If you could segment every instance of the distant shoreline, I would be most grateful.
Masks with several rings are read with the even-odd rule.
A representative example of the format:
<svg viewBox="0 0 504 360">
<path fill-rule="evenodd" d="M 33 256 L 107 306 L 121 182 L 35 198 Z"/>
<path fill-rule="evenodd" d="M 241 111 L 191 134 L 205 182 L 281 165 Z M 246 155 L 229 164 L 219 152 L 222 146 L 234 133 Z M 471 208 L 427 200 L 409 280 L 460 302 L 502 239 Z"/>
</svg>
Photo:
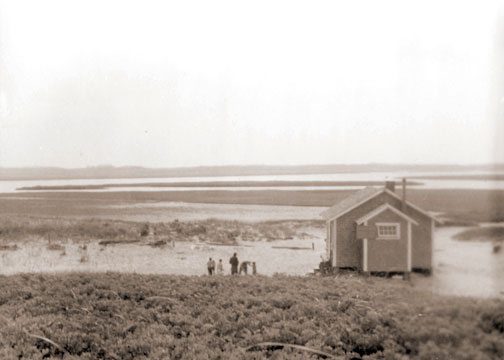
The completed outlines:
<svg viewBox="0 0 504 360">
<path fill-rule="evenodd" d="M 443 175 L 421 176 L 411 176 L 407 177 L 408 179 L 419 180 L 464 180 L 487 181 L 500 181 L 504 180 L 504 174 L 482 174 L 478 175 Z"/>
<path fill-rule="evenodd" d="M 462 172 L 475 171 L 495 173 L 504 171 L 504 164 L 479 164 L 467 165 L 445 164 L 355 164 L 328 164 L 324 165 L 319 164 L 315 165 L 246 165 L 181 167 L 167 168 L 150 168 L 138 166 L 96 166 L 81 168 L 37 167 L 0 167 L 0 181 L 45 180 L 108 179 L 122 179 L 196 177 L 249 176 L 294 175 L 304 175 L 356 173 L 401 172 L 429 172 L 433 173 L 446 172 Z"/>
<path fill-rule="evenodd" d="M 223 181 L 221 182 L 176 182 L 172 183 L 168 182 L 160 183 L 133 183 L 111 184 L 77 185 L 53 185 L 43 186 L 39 185 L 35 186 L 22 187 L 15 189 L 22 191 L 37 191 L 60 190 L 102 190 L 112 188 L 141 187 L 170 188 L 207 188 L 252 187 L 292 187 L 299 186 L 303 187 L 352 186 L 382 186 L 384 181 Z M 413 186 L 424 185 L 421 182 L 408 182 L 408 186 Z M 396 185 L 400 185 L 400 182 L 396 182 Z"/>
</svg>

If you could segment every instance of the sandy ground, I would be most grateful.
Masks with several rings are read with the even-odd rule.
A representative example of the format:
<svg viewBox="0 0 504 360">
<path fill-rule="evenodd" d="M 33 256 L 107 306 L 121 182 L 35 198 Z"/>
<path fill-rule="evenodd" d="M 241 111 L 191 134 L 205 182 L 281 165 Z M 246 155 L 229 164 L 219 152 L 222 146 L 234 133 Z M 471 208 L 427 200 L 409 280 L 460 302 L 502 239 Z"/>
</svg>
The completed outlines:
<svg viewBox="0 0 504 360">
<path fill-rule="evenodd" d="M 301 275 L 311 272 L 316 268 L 325 252 L 325 235 L 321 229 L 308 228 L 302 230 L 313 236 L 306 239 L 281 240 L 277 241 L 245 242 L 237 246 L 215 246 L 194 242 L 177 242 L 174 246 L 152 247 L 147 245 L 131 244 L 123 244 L 102 246 L 95 242 L 86 245 L 76 244 L 70 241 L 63 245 L 65 249 L 50 250 L 39 242 L 22 243 L 16 251 L 0 251 L 0 273 L 7 275 L 25 272 L 111 271 L 128 272 L 147 274 L 163 274 L 202 275 L 206 273 L 206 263 L 209 257 L 218 260 L 223 259 L 225 273 L 230 274 L 229 258 L 236 252 L 240 261 L 255 261 L 259 274 L 270 275 L 278 273 Z M 272 248 L 281 246 L 296 247 L 303 247 L 309 249 L 297 250 Z"/>
</svg>

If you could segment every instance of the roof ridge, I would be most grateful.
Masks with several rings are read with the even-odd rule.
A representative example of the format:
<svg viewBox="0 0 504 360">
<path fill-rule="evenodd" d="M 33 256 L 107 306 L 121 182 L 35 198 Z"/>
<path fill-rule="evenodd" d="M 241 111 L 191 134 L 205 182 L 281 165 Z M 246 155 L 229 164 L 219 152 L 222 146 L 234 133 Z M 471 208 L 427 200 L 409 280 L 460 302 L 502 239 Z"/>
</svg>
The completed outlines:
<svg viewBox="0 0 504 360">
<path fill-rule="evenodd" d="M 350 210 L 370 200 L 381 193 L 387 193 L 399 200 L 402 200 L 400 196 L 384 187 L 378 187 L 368 186 L 355 192 L 341 200 L 330 208 L 319 214 L 327 220 L 336 218 Z M 419 212 L 433 220 L 439 223 L 437 219 L 429 213 L 410 202 L 406 201 L 407 206 Z"/>
<path fill-rule="evenodd" d="M 365 188 L 355 192 L 340 201 L 333 206 L 326 210 L 321 213 L 320 215 L 327 219 L 337 216 L 348 209 L 377 195 L 386 190 L 382 186 L 381 188 L 369 186 L 365 187 Z"/>
</svg>

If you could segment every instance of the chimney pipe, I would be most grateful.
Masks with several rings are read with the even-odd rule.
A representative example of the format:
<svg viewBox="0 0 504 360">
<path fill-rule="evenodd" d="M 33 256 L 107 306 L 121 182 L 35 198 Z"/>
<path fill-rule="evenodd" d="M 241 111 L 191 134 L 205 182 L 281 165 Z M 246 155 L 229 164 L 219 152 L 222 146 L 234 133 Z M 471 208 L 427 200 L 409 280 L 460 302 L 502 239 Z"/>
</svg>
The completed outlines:
<svg viewBox="0 0 504 360">
<path fill-rule="evenodd" d="M 395 181 L 386 181 L 385 184 L 385 188 L 393 192 L 395 192 Z"/>
<path fill-rule="evenodd" d="M 406 209 L 406 178 L 402 178 L 402 199 L 401 210 L 404 212 Z"/>
</svg>

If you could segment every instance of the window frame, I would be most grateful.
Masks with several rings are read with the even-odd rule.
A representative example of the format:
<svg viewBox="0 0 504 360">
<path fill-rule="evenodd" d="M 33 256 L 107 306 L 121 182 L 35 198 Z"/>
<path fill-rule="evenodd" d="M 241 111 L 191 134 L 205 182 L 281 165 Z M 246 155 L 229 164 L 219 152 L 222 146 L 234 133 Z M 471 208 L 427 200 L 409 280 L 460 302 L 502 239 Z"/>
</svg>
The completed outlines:
<svg viewBox="0 0 504 360">
<path fill-rule="evenodd" d="M 377 229 L 377 239 L 380 240 L 399 240 L 401 237 L 400 227 L 400 223 L 376 223 Z M 385 234 L 381 235 L 380 232 L 380 226 L 385 226 L 389 227 L 393 226 L 396 230 L 396 234 L 395 235 L 389 234 Z"/>
</svg>

